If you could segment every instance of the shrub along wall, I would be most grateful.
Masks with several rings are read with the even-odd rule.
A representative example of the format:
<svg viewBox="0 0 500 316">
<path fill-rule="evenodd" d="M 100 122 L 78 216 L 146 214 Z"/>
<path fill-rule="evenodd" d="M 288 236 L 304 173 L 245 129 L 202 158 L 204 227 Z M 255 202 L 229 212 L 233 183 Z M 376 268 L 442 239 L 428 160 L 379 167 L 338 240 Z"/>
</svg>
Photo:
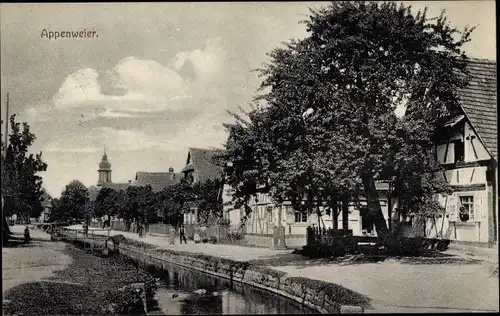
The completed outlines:
<svg viewBox="0 0 500 316">
<path fill-rule="evenodd" d="M 171 263 L 228 279 L 232 282 L 242 283 L 270 291 L 301 303 L 322 313 L 340 313 L 342 305 L 353 305 L 360 306 L 362 310 L 369 307 L 369 298 L 338 285 L 322 281 L 299 277 L 288 277 L 286 273 L 265 267 L 208 255 L 160 249 L 146 243 L 125 239 L 118 246 L 119 252 L 135 261 L 140 266 L 146 269 L 165 269 Z"/>
</svg>

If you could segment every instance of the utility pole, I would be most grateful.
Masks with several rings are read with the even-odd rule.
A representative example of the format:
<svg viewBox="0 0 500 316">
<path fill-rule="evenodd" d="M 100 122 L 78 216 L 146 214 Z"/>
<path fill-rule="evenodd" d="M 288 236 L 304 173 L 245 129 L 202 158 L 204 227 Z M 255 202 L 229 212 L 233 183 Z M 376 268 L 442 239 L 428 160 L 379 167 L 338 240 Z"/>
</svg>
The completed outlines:
<svg viewBox="0 0 500 316">
<path fill-rule="evenodd" d="M 5 137 L 4 141 L 5 147 L 5 155 L 7 150 L 8 144 L 8 134 L 9 116 L 9 94 L 7 91 L 6 100 L 6 107 L 5 132 L 4 137 Z"/>
<path fill-rule="evenodd" d="M 8 140 L 8 136 L 9 114 L 9 94 L 7 91 L 6 102 L 6 110 L 5 131 L 5 135 L 4 150 L 1 154 L 1 169 L 4 170 L 4 161 L 6 157 L 7 152 Z M 2 220 L 3 240 L 3 245 L 8 243 L 8 240 L 10 232 L 9 229 L 8 224 L 4 215 L 4 210 L 5 202 L 4 193 L 3 191 L 1 195 L 2 201 L 2 205 L 1 212 Z"/>
</svg>

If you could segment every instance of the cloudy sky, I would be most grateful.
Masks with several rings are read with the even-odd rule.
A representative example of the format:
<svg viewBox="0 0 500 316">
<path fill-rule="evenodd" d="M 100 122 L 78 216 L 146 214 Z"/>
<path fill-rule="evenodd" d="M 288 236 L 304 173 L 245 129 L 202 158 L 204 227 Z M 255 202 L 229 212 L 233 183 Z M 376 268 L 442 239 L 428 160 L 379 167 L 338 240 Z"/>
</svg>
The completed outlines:
<svg viewBox="0 0 500 316">
<path fill-rule="evenodd" d="M 302 2 L 256 3 L 199 3 L 1 4 L 1 81 L 2 115 L 4 119 L 6 91 L 10 93 L 10 113 L 18 113 L 20 120 L 27 121 L 38 138 L 31 151 L 41 151 L 49 169 L 43 174 L 45 187 L 51 195 L 58 196 L 66 184 L 74 178 L 89 186 L 97 183 L 97 167 L 105 146 L 113 171 L 113 182 L 123 182 L 133 179 L 137 171 L 167 171 L 171 166 L 178 171 L 184 166 L 188 147 L 220 147 L 227 137 L 221 123 L 230 119 L 225 111 L 247 106 L 259 84 L 259 79 L 253 70 L 267 60 L 266 53 L 290 38 L 300 38 L 306 35 L 304 25 L 297 23 L 307 17 L 308 7 L 318 7 L 325 3 Z M 493 1 L 410 2 L 416 10 L 428 5 L 431 16 L 446 8 L 450 22 L 460 28 L 470 25 L 478 26 L 466 50 L 473 57 L 496 59 L 495 6 Z M 96 30 L 97 38 L 49 40 L 41 36 L 43 29 L 50 31 Z"/>
</svg>

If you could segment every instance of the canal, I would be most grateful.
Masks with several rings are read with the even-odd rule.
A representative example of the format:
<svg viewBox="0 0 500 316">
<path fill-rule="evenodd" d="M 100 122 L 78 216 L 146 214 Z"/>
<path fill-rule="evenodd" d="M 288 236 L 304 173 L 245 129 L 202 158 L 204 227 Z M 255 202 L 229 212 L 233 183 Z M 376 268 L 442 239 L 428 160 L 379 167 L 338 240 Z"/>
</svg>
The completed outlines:
<svg viewBox="0 0 500 316">
<path fill-rule="evenodd" d="M 259 289 L 183 267 L 166 263 L 161 271 L 150 267 L 146 272 L 131 260 L 119 255 L 114 257 L 104 257 L 82 248 L 68 243 L 45 241 L 34 241 L 24 247 L 9 249 L 4 252 L 3 261 L 10 266 L 9 270 L 3 269 L 4 274 L 10 272 L 13 279 L 19 281 L 8 285 L 7 291 L 3 290 L 4 302 L 4 315 L 30 316 L 51 315 L 94 315 L 108 313 L 101 308 L 109 306 L 109 292 L 131 283 L 144 282 L 147 274 L 152 274 L 159 279 L 159 287 L 148 311 L 148 315 L 188 315 L 267 314 L 316 314 L 317 312 L 290 299 Z M 24 279 L 15 276 L 26 275 Z"/>
<path fill-rule="evenodd" d="M 148 272 L 152 273 L 160 278 L 160 285 L 155 298 L 159 307 L 151 314 L 204 315 L 251 314 L 317 314 L 318 312 L 289 299 L 264 290 L 262 290 L 225 279 L 210 275 L 173 264 L 166 264 L 163 271 L 149 267 Z"/>
</svg>

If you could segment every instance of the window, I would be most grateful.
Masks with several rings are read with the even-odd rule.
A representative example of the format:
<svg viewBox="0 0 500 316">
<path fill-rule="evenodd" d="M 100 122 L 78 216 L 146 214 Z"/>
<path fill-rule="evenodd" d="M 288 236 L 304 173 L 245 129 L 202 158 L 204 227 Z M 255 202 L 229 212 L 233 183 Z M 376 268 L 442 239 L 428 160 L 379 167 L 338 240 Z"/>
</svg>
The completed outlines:
<svg viewBox="0 0 500 316">
<path fill-rule="evenodd" d="M 459 162 L 464 161 L 464 143 L 462 140 L 458 140 L 454 142 L 454 152 L 455 162 Z"/>
<path fill-rule="evenodd" d="M 308 216 L 307 211 L 295 211 L 295 222 L 298 223 L 306 223 L 308 220 Z"/>
<path fill-rule="evenodd" d="M 461 196 L 460 199 L 460 203 L 459 214 L 461 222 L 474 221 L 474 200 L 473 196 Z"/>
</svg>

